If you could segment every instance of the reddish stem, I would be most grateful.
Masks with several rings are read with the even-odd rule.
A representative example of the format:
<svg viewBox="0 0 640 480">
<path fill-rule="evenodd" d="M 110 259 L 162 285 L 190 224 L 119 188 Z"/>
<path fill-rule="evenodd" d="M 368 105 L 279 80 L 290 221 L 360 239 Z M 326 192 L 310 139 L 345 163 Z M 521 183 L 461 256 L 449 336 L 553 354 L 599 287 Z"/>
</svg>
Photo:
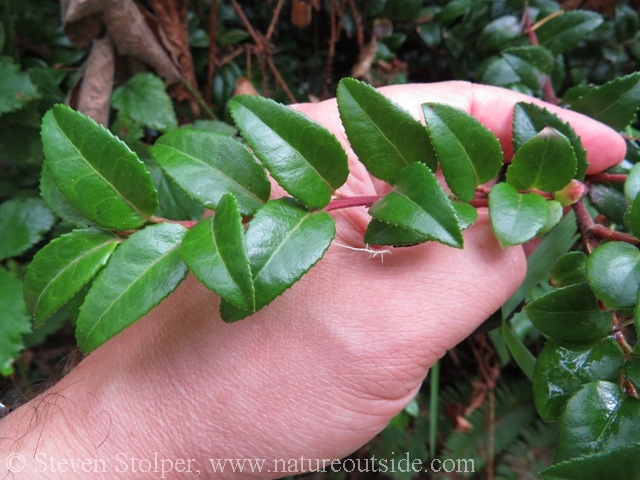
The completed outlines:
<svg viewBox="0 0 640 480">
<path fill-rule="evenodd" d="M 384 195 L 377 195 L 375 196 L 370 196 L 348 197 L 338 198 L 332 201 L 325 207 L 324 211 L 329 211 L 346 208 L 363 206 L 368 207 L 372 205 L 376 201 L 380 199 Z"/>
<path fill-rule="evenodd" d="M 532 27 L 531 20 L 529 17 L 528 11 L 525 8 L 523 16 L 523 25 L 524 31 L 527 35 L 529 41 L 532 46 L 538 46 L 539 42 L 535 31 Z M 552 84 L 549 76 L 547 76 L 544 82 L 543 87 L 544 99 L 548 102 L 556 105 L 559 104 L 559 100 L 554 92 Z"/>
<path fill-rule="evenodd" d="M 618 182 L 620 183 L 625 182 L 628 177 L 628 174 L 599 173 L 599 174 L 590 175 L 586 177 L 586 180 L 592 182 L 605 183 L 614 182 Z"/>
</svg>

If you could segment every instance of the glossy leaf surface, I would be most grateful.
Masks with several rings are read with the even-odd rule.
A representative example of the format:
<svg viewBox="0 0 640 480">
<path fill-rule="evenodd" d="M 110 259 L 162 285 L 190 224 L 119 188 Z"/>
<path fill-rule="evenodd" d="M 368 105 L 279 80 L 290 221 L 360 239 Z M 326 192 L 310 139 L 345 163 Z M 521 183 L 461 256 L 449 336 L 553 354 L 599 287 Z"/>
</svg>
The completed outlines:
<svg viewBox="0 0 640 480">
<path fill-rule="evenodd" d="M 637 439 L 637 426 L 640 421 L 640 400 L 623 394 L 615 383 L 600 381 L 587 384 L 569 400 L 567 407 L 560 420 L 558 435 L 558 447 L 556 453 L 556 461 L 563 461 L 575 457 L 602 452 L 624 446 Z"/>
<path fill-rule="evenodd" d="M 525 312 L 534 325 L 544 334 L 557 340 L 570 343 L 591 342 L 607 336 L 613 327 L 611 313 L 601 310 L 597 299 L 586 282 L 554 290 L 528 304 L 525 308 Z"/>
<path fill-rule="evenodd" d="M 576 173 L 577 161 L 571 145 L 568 139 L 551 127 L 546 127 L 529 140 L 517 150 L 507 171 L 507 182 L 519 190 L 537 189 L 548 192 L 553 192 L 561 189 L 570 182 Z"/>
<path fill-rule="evenodd" d="M 601 24 L 603 20 L 601 16 L 594 12 L 579 10 L 575 10 L 558 16 L 543 24 L 536 31 L 540 45 L 546 47 L 556 56 L 573 47 L 588 36 L 595 28 Z"/>
<path fill-rule="evenodd" d="M 237 200 L 240 212 L 245 215 L 253 213 L 268 200 L 271 187 L 264 170 L 245 146 L 228 136 L 200 130 L 177 130 L 164 135 L 155 143 L 151 150 L 156 161 L 168 176 L 172 178 L 183 191 L 206 207 L 216 209 L 220 198 L 226 193 L 232 193 Z"/>
<path fill-rule="evenodd" d="M 534 238 L 546 223 L 549 215 L 549 211 L 544 198 L 536 194 L 520 194 L 510 184 L 500 183 L 493 187 L 489 195 L 489 211 L 493 230 L 500 244 L 504 247 L 518 245 Z"/>
<path fill-rule="evenodd" d="M 546 421 L 557 420 L 562 413 L 570 397 L 578 391 L 583 385 L 596 380 L 617 381 L 623 364 L 623 353 L 614 338 L 606 338 L 594 343 L 570 346 L 557 341 L 551 340 L 546 343 L 539 355 L 534 373 L 533 382 L 534 401 L 539 414 Z"/>
<path fill-rule="evenodd" d="M 155 211 L 158 203 L 157 194 L 153 186 L 150 175 L 142 163 L 128 147 L 95 121 L 63 105 L 56 105 L 45 115 L 42 126 L 42 141 L 47 164 L 58 188 L 81 215 L 100 226 L 107 228 L 120 229 L 136 228 L 144 224 Z"/>
<path fill-rule="evenodd" d="M 608 125 L 616 130 L 623 130 L 633 119 L 640 105 L 640 71 L 632 74 L 616 78 L 603 85 L 594 87 L 586 94 L 570 105 L 571 109 L 588 115 Z"/>
<path fill-rule="evenodd" d="M 588 281 L 596 296 L 603 302 L 606 307 L 613 309 L 628 309 L 633 308 L 637 301 L 638 289 L 640 282 L 640 252 L 637 247 L 623 242 L 608 242 L 595 249 L 589 257 L 586 264 Z"/>
<path fill-rule="evenodd" d="M 448 245 L 461 248 L 463 243 L 463 238 L 456 213 L 450 201 L 442 189 L 433 173 L 423 163 L 413 163 L 402 170 L 399 174 L 393 191 L 374 203 L 368 211 L 375 219 L 388 224 L 398 226 L 422 236 L 424 240 L 436 240 Z"/>
<path fill-rule="evenodd" d="M 90 352 L 133 323 L 150 310 L 175 289 L 184 278 L 187 272 L 187 268 L 182 259 L 178 248 L 186 232 L 185 228 L 177 224 L 165 223 L 148 227 L 130 236 L 116 251 L 107 265 L 96 278 L 81 308 L 77 322 L 76 335 L 79 347 L 85 352 Z"/>
<path fill-rule="evenodd" d="M 0 60 L 0 76 L 3 80 L 0 86 L 0 116 L 4 113 L 10 112 L 21 109 L 24 105 L 30 101 L 40 97 L 36 85 L 34 85 L 26 72 L 21 72 L 19 65 L 13 63 L 4 58 Z"/>
<path fill-rule="evenodd" d="M 225 194 L 220 201 L 215 216 L 203 220 L 186 234 L 181 247 L 182 256 L 189 268 L 199 280 L 206 286 L 217 293 L 220 297 L 242 309 L 253 311 L 255 306 L 253 282 L 245 242 L 244 230 L 237 203 L 231 194 Z"/>
<path fill-rule="evenodd" d="M 586 281 L 586 266 L 587 256 L 582 252 L 568 252 L 558 259 L 550 273 L 550 283 L 556 287 L 562 287 Z"/>
<path fill-rule="evenodd" d="M 624 183 L 624 193 L 626 200 L 630 203 L 634 201 L 640 191 L 640 164 L 635 164 L 631 169 L 628 174 L 626 181 Z"/>
<path fill-rule="evenodd" d="M 393 184 L 401 169 L 413 162 L 423 162 L 434 172 L 436 168 L 436 158 L 424 126 L 410 115 L 387 98 L 365 83 L 352 79 L 342 79 L 338 87 L 337 94 L 338 109 L 350 144 L 359 159 L 373 176 Z"/>
<path fill-rule="evenodd" d="M 538 91 L 550 74 L 553 68 L 554 62 L 553 57 L 547 49 L 535 46 L 527 47 L 515 47 L 506 49 L 501 52 L 502 56 L 518 76 L 520 81 L 529 88 L 534 91 Z"/>
<path fill-rule="evenodd" d="M 245 235 L 247 249 L 255 290 L 255 309 L 258 310 L 270 303 L 296 282 L 321 259 L 335 235 L 335 222 L 327 212 L 309 212 L 301 208 L 289 199 L 271 200 L 258 211 L 250 222 Z M 234 321 L 243 318 L 253 312 L 236 308 L 228 302 L 222 302 L 221 307 L 222 318 L 226 321 Z"/>
<path fill-rule="evenodd" d="M 60 190 L 53 179 L 52 175 L 47 162 L 44 162 L 41 170 L 40 185 L 40 194 L 42 198 L 53 212 L 62 219 L 78 227 L 85 227 L 93 223 L 83 216 L 66 198 Z"/>
<path fill-rule="evenodd" d="M 574 458 L 551 466 L 538 473 L 543 480 L 600 480 L 610 478 L 636 480 L 640 477 L 640 443 L 631 443 L 614 449 Z"/>
<path fill-rule="evenodd" d="M 502 152 L 501 147 L 496 137 L 476 119 L 462 110 L 446 105 L 428 103 L 422 106 L 428 132 L 447 184 L 458 198 L 467 201 L 472 201 L 477 186 L 494 178 L 502 165 Z"/>
<path fill-rule="evenodd" d="M 42 239 L 43 235 L 53 226 L 55 219 L 48 207 L 38 198 L 16 198 L 0 203 L 0 260 L 19 255 Z"/>
<path fill-rule="evenodd" d="M 80 291 L 106 263 L 119 243 L 119 238 L 113 234 L 95 229 L 84 229 L 71 232 L 56 239 L 41 249 L 35 256 L 29 266 L 25 280 L 24 293 L 25 303 L 30 313 L 34 316 L 36 326 L 41 324 Z"/>
<path fill-rule="evenodd" d="M 552 127 L 566 137 L 570 142 L 577 160 L 577 164 L 575 178 L 582 179 L 584 178 L 588 165 L 586 157 L 586 152 L 581 143 L 580 139 L 571 126 L 563 121 L 556 115 L 545 109 L 534 104 L 521 102 L 514 107 L 513 128 L 513 138 L 514 150 L 517 151 L 518 149 L 546 127 Z"/>
<path fill-rule="evenodd" d="M 346 181 L 348 174 L 347 156 L 337 139 L 323 127 L 297 111 L 268 99 L 257 96 L 239 96 L 230 101 L 230 110 L 237 127 L 244 139 L 273 176 L 285 190 L 309 208 L 321 208 L 327 205 L 333 192 Z"/>
</svg>

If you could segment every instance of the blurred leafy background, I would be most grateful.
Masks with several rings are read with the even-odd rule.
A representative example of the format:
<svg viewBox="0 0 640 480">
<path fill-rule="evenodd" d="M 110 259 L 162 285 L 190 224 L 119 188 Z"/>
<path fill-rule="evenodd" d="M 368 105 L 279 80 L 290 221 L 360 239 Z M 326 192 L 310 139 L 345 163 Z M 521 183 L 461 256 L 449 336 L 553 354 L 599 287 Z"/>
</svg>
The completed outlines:
<svg viewBox="0 0 640 480">
<path fill-rule="evenodd" d="M 237 93 L 258 93 L 286 103 L 323 100 L 334 95 L 338 81 L 345 76 L 359 77 L 376 86 L 414 82 L 464 80 L 502 86 L 550 100 L 571 99 L 592 84 L 600 84 L 640 70 L 640 19 L 637 1 L 463 0 L 273 0 L 261 2 L 236 0 L 59 2 L 42 0 L 0 0 L 0 374 L 0 401 L 10 406 L 30 399 L 80 360 L 72 329 L 83 292 L 41 329 L 33 330 L 22 300 L 22 279 L 33 254 L 44 244 L 71 229 L 39 199 L 39 178 L 43 157 L 39 133 L 41 117 L 56 102 L 66 102 L 75 107 L 97 108 L 113 132 L 121 136 L 142 158 L 159 133 L 187 124 L 232 134 L 226 105 Z M 416 399 L 376 438 L 351 458 L 417 458 L 427 463 L 432 459 L 474 459 L 474 473 L 432 473 L 428 478 L 470 478 L 515 479 L 537 478 L 536 472 L 552 463 L 557 429 L 537 418 L 530 383 L 512 360 L 499 336 L 488 333 L 495 325 L 490 323 L 447 355 L 433 371 Z M 147 162 L 158 188 L 170 193 L 161 213 L 170 218 L 198 218 L 202 210 L 179 191 L 151 160 Z M 537 353 L 545 341 L 524 315 L 515 314 L 509 322 L 514 333 L 532 352 Z M 312 479 L 413 478 L 410 473 L 355 473 L 308 473 Z M 610 218 L 620 218 L 625 207 L 610 188 L 592 201 Z M 636 130 L 627 127 L 630 160 L 637 161 Z M 116 45 L 101 54 L 97 47 L 107 33 Z M 549 289 L 544 281 L 529 294 L 533 299 Z M 116 15 L 125 5 L 137 15 Z M 112 74 L 102 79 L 95 71 L 106 71 Z"/>
</svg>

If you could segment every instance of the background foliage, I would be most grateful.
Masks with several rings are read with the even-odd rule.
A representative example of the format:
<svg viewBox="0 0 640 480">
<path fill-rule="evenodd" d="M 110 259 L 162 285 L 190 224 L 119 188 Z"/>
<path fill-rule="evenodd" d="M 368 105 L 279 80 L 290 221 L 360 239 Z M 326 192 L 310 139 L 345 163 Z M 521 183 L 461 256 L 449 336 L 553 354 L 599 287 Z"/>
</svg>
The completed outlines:
<svg viewBox="0 0 640 480">
<path fill-rule="evenodd" d="M 59 101 L 103 113 L 103 122 L 144 161 L 154 187 L 162 194 L 157 215 L 180 220 L 199 219 L 202 211 L 155 162 L 149 150 L 157 137 L 178 127 L 235 134 L 228 107 L 234 94 L 256 92 L 286 103 L 320 99 L 335 95 L 340 79 L 350 75 L 376 85 L 461 79 L 507 87 L 553 101 L 558 99 L 625 132 L 628 139 L 627 163 L 612 172 L 630 174 L 626 184 L 607 182 L 592 186 L 585 207 L 600 223 L 639 235 L 636 204 L 639 170 L 631 167 L 639 160 L 634 125 L 639 92 L 640 18 L 633 2 L 491 1 L 487 2 L 408 0 L 246 1 L 142 2 L 133 9 L 151 12 L 154 18 L 131 15 L 129 24 L 120 24 L 109 15 L 109 2 L 101 2 L 104 24 L 96 26 L 90 18 L 74 12 L 72 0 L 62 8 L 56 1 L 0 2 L 0 372 L 4 375 L 0 400 L 10 405 L 30 397 L 60 373 L 60 363 L 71 365 L 77 356 L 73 331 L 86 290 L 80 287 L 70 302 L 41 328 L 35 328 L 21 298 L 26 268 L 42 246 L 88 221 L 60 200 L 54 213 L 40 198 L 47 190 L 46 169 L 40 182 L 43 154 L 40 132 L 42 117 Z M 519 367 L 513 359 L 493 320 L 444 359 L 414 401 L 380 435 L 355 455 L 423 458 L 475 459 L 475 478 L 536 478 L 536 472 L 569 455 L 555 446 L 564 424 L 542 422 L 557 419 L 562 406 L 585 382 L 597 380 L 579 393 L 610 400 L 618 394 L 611 387 L 620 375 L 623 352 L 601 329 L 577 346 L 565 345 L 562 332 L 548 330 L 545 314 L 550 300 L 535 300 L 552 291 L 547 273 L 560 256 L 574 244 L 573 230 L 563 221 L 531 259 L 527 286 L 504 309 L 509 321 L 502 326 Z M 637 281 L 636 247 L 614 242 L 588 259 L 580 250 L 566 256 L 550 275 L 563 306 L 584 293 L 586 273 L 610 256 L 629 258 L 629 275 Z M 169 41 L 140 51 L 126 41 L 149 24 L 162 26 Z M 636 298 L 608 294 L 607 285 L 590 285 L 605 305 L 632 319 Z M 122 54 L 100 57 L 90 42 L 107 30 Z M 586 378 L 576 378 L 574 364 L 585 359 L 601 360 L 609 370 L 585 369 Z M 549 403 L 542 379 L 556 376 L 565 392 Z M 604 98 L 588 86 L 615 81 L 604 108 L 590 97 Z M 115 75 L 115 89 L 94 71 L 101 58 Z M 625 351 L 625 365 L 631 384 L 636 384 L 638 360 Z M 539 359 L 532 390 L 520 367 L 532 374 L 531 361 L 524 346 Z M 116 246 L 105 234 L 81 239 L 98 244 L 106 251 Z M 581 472 L 599 473 L 597 459 L 591 465 L 578 465 Z M 615 455 L 634 456 L 632 441 Z M 600 312 L 594 295 L 591 314 L 596 325 Z M 530 302 L 525 313 L 516 308 L 525 297 Z M 558 478 L 574 478 L 569 474 L 556 470 Z M 557 365 L 566 366 L 565 378 Z M 600 413 L 586 412 L 590 420 Z M 576 418 L 585 410 L 575 407 Z M 59 221 L 74 216 L 74 223 Z"/>
</svg>

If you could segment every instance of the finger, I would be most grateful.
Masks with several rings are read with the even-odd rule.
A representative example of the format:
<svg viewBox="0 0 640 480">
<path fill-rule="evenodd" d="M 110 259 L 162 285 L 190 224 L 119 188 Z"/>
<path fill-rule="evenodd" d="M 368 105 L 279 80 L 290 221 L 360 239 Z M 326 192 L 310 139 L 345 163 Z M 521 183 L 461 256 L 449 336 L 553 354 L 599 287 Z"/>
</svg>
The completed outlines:
<svg viewBox="0 0 640 480">
<path fill-rule="evenodd" d="M 438 83 L 388 86 L 378 89 L 417 119 L 422 119 L 421 104 L 427 102 L 438 102 L 458 107 L 474 116 L 497 136 L 503 148 L 505 159 L 509 159 L 513 156 L 512 137 L 512 121 L 514 104 L 523 101 L 541 106 L 556 114 L 573 127 L 585 147 L 589 164 L 588 173 L 593 174 L 618 164 L 624 157 L 627 148 L 621 136 L 611 128 L 584 115 L 561 108 L 526 95 L 501 88 L 458 81 Z M 329 127 L 342 141 L 346 138 L 340 124 L 335 99 L 317 104 L 302 104 L 294 107 Z"/>
</svg>

